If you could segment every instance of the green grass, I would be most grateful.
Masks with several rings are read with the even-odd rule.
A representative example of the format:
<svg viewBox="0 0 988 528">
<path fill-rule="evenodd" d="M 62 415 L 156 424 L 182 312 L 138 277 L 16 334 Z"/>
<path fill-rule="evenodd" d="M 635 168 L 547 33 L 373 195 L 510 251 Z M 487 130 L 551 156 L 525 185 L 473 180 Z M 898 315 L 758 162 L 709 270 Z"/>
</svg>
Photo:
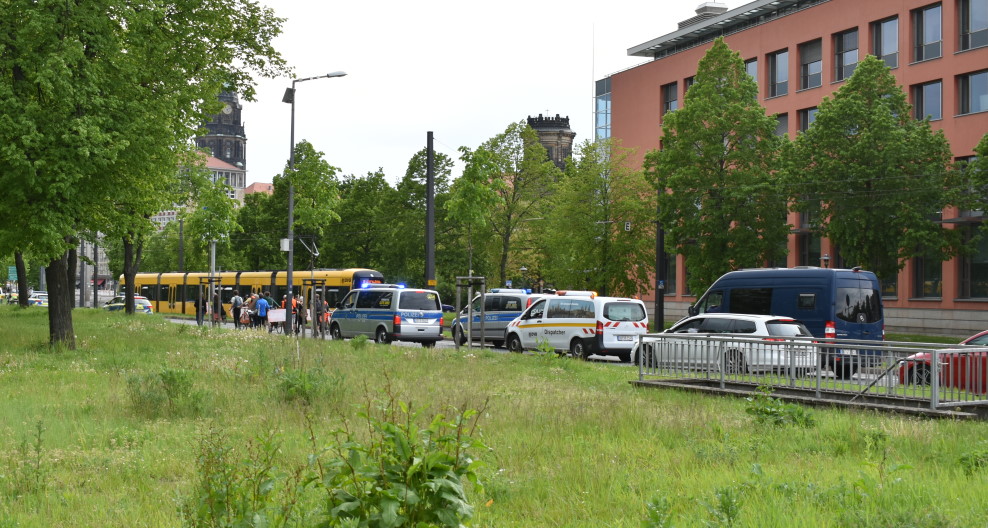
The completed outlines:
<svg viewBox="0 0 988 528">
<path fill-rule="evenodd" d="M 0 312 L 0 527 L 99 526 L 183 526 L 178 507 L 194 490 L 198 441 L 210 427 L 221 431 L 236 453 L 243 453 L 248 441 L 273 430 L 282 443 L 277 462 L 284 470 L 304 463 L 308 453 L 305 414 L 311 415 L 317 437 L 324 439 L 346 419 L 358 423 L 357 410 L 379 397 L 388 380 L 402 400 L 439 412 L 453 406 L 484 409 L 478 435 L 490 449 L 475 455 L 487 464 L 480 472 L 485 490 L 467 489 L 476 511 L 470 527 L 639 527 L 649 517 L 648 503 L 657 503 L 673 526 L 828 527 L 980 527 L 988 516 L 988 469 L 970 461 L 985 458 L 988 423 L 932 420 L 845 410 L 810 409 L 816 425 L 807 428 L 758 425 L 745 400 L 630 386 L 635 370 L 610 364 L 485 351 L 378 346 L 371 343 L 300 342 L 261 332 L 216 330 L 167 322 L 160 316 L 129 316 L 79 309 L 74 314 L 78 351 L 49 351 L 46 312 L 2 306 Z M 188 373 L 201 397 L 196 405 L 179 404 L 155 409 L 137 406 L 128 391 L 129 379 L 146 379 L 162 372 Z M 285 394 L 286 371 L 321 372 L 317 391 L 296 380 L 306 398 Z"/>
</svg>

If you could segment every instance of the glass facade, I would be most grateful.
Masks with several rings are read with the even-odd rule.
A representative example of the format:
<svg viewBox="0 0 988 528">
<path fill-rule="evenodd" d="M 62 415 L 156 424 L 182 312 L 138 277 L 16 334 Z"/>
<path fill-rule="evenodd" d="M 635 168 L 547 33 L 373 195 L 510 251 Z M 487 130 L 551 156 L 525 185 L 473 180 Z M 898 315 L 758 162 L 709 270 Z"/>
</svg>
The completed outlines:
<svg viewBox="0 0 988 528">
<path fill-rule="evenodd" d="M 915 118 L 921 120 L 928 117 L 932 120 L 938 120 L 942 119 L 942 81 L 937 80 L 914 87 L 914 114 Z"/>
<path fill-rule="evenodd" d="M 672 83 L 662 86 L 661 90 L 662 102 L 662 111 L 663 115 L 668 112 L 678 109 L 678 87 L 677 83 Z"/>
<path fill-rule="evenodd" d="M 914 32 L 913 36 L 914 48 L 914 61 L 922 61 L 940 57 L 942 53 L 942 9 L 940 3 L 921 9 L 913 11 L 913 20 Z"/>
<path fill-rule="evenodd" d="M 835 65 L 835 81 L 845 80 L 851 76 L 858 62 L 858 29 L 853 29 L 834 35 Z"/>
<path fill-rule="evenodd" d="M 799 46 L 800 63 L 801 67 L 800 78 L 800 89 L 805 89 L 819 87 L 822 83 L 822 43 L 819 39 L 814 41 L 805 43 Z"/>
<path fill-rule="evenodd" d="M 959 77 L 960 101 L 960 114 L 967 114 L 988 111 L 988 70 L 965 75 Z"/>
<path fill-rule="evenodd" d="M 788 82 L 789 76 L 788 72 L 789 68 L 788 63 L 788 50 L 783 50 L 769 55 L 769 75 L 770 79 L 768 97 L 774 97 L 788 94 Z"/>
<path fill-rule="evenodd" d="M 893 18 L 877 22 L 872 25 L 873 37 L 873 54 L 877 57 L 884 61 L 889 68 L 898 68 L 899 42 L 898 18 Z"/>
<path fill-rule="evenodd" d="M 926 257 L 913 258 L 914 274 L 914 279 L 913 296 L 917 298 L 941 298 L 942 294 L 942 261 Z"/>
<path fill-rule="evenodd" d="M 752 59 L 745 61 L 745 68 L 748 75 L 752 77 L 757 83 L 759 79 L 758 78 L 758 63 L 757 59 Z"/>
<path fill-rule="evenodd" d="M 611 79 L 607 78 L 596 81 L 595 92 L 595 136 L 597 140 L 606 139 L 611 138 Z"/>
<path fill-rule="evenodd" d="M 960 49 L 965 50 L 984 46 L 988 46 L 988 0 L 960 0 Z"/>
</svg>

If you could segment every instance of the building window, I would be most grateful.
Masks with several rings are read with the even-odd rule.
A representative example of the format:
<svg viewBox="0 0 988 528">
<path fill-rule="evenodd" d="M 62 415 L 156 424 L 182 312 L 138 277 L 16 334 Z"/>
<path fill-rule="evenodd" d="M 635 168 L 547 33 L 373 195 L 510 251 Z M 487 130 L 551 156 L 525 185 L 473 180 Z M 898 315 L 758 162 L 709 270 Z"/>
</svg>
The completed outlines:
<svg viewBox="0 0 988 528">
<path fill-rule="evenodd" d="M 877 57 L 884 61 L 889 68 L 898 68 L 899 37 L 898 24 L 898 17 L 885 20 L 876 22 L 872 24 L 873 40 L 873 54 Z"/>
<path fill-rule="evenodd" d="M 611 134 L 611 79 L 608 78 L 596 81 L 595 92 L 595 135 L 598 140 L 610 138 Z"/>
<path fill-rule="evenodd" d="M 880 280 L 881 293 L 883 298 L 897 298 L 898 294 L 898 277 L 894 277 L 886 280 Z"/>
<path fill-rule="evenodd" d="M 853 29 L 834 35 L 835 65 L 835 81 L 841 81 L 846 79 L 851 76 L 858 62 L 858 29 Z"/>
<path fill-rule="evenodd" d="M 988 111 L 988 70 L 965 75 L 959 77 L 960 95 L 960 114 L 967 114 Z"/>
<path fill-rule="evenodd" d="M 913 259 L 914 271 L 914 297 L 921 298 L 941 298 L 942 294 L 942 262 L 936 259 L 925 257 L 918 257 Z"/>
<path fill-rule="evenodd" d="M 788 94 L 788 51 L 784 50 L 772 54 L 768 56 L 769 66 L 769 96 L 774 97 Z"/>
<path fill-rule="evenodd" d="M 961 263 L 960 292 L 962 298 L 988 298 L 988 239 L 982 237 L 977 243 L 972 254 L 963 258 Z M 977 235 L 978 227 L 970 227 L 966 235 L 969 240 Z"/>
<path fill-rule="evenodd" d="M 942 82 L 938 80 L 913 87 L 914 107 L 914 117 L 920 121 L 928 117 L 932 120 L 940 120 L 942 117 Z"/>
<path fill-rule="evenodd" d="M 914 61 L 922 61 L 940 57 L 942 53 L 942 41 L 941 4 L 936 4 L 922 9 L 913 11 L 913 23 Z"/>
<path fill-rule="evenodd" d="M 821 239 L 809 233 L 807 233 L 797 235 L 797 241 L 799 253 L 799 266 L 820 266 L 821 262 Z"/>
<path fill-rule="evenodd" d="M 815 120 L 816 115 L 818 110 L 815 106 L 811 108 L 803 109 L 798 111 L 799 117 L 799 123 L 800 131 L 804 132 L 809 129 L 809 128 Z"/>
<path fill-rule="evenodd" d="M 673 296 L 677 294 L 677 282 L 676 278 L 677 266 L 677 258 L 676 254 L 665 253 L 666 277 L 664 294 L 668 296 Z"/>
<path fill-rule="evenodd" d="M 689 88 L 694 84 L 695 84 L 695 76 L 691 76 L 684 79 L 684 94 L 688 92 Z"/>
<path fill-rule="evenodd" d="M 678 107 L 678 87 L 676 82 L 662 86 L 661 88 L 663 115 L 669 112 L 676 110 Z"/>
<path fill-rule="evenodd" d="M 822 64 L 821 39 L 799 45 L 799 53 L 801 69 L 800 72 L 800 89 L 805 89 L 819 87 L 822 83 Z"/>
<path fill-rule="evenodd" d="M 745 62 L 745 69 L 749 76 L 754 79 L 757 84 L 758 80 L 758 63 L 757 59 L 751 59 L 746 61 Z"/>
<path fill-rule="evenodd" d="M 960 49 L 965 50 L 984 46 L 988 45 L 988 0 L 960 0 Z"/>
<path fill-rule="evenodd" d="M 775 135 L 779 136 L 783 136 L 788 134 L 788 113 L 777 114 L 777 125 L 775 131 Z"/>
</svg>

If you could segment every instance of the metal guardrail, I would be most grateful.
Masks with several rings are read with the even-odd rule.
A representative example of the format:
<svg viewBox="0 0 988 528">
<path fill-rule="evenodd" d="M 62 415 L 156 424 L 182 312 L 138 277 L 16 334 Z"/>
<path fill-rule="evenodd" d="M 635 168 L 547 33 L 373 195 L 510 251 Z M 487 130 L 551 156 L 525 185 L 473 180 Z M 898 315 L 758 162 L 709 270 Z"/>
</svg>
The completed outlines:
<svg viewBox="0 0 988 528">
<path fill-rule="evenodd" d="M 656 380 L 678 380 L 701 381 L 724 388 L 728 385 L 743 384 L 803 390 L 822 398 L 825 393 L 844 393 L 857 398 L 865 395 L 912 402 L 927 401 L 931 410 L 969 406 L 988 406 L 988 348 L 960 345 L 806 338 L 757 337 L 741 334 L 685 334 L 647 334 L 639 336 L 634 353 L 639 371 L 639 381 Z"/>
</svg>

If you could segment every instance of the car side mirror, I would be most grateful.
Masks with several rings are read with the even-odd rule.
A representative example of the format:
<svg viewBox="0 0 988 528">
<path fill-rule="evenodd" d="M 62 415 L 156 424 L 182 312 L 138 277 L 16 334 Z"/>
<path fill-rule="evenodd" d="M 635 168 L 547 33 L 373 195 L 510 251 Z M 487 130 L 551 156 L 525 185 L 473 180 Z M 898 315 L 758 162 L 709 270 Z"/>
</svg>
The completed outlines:
<svg viewBox="0 0 988 528">
<path fill-rule="evenodd" d="M 690 316 L 694 316 L 698 315 L 698 309 L 696 305 L 695 305 L 688 307 L 688 313 Z"/>
</svg>

